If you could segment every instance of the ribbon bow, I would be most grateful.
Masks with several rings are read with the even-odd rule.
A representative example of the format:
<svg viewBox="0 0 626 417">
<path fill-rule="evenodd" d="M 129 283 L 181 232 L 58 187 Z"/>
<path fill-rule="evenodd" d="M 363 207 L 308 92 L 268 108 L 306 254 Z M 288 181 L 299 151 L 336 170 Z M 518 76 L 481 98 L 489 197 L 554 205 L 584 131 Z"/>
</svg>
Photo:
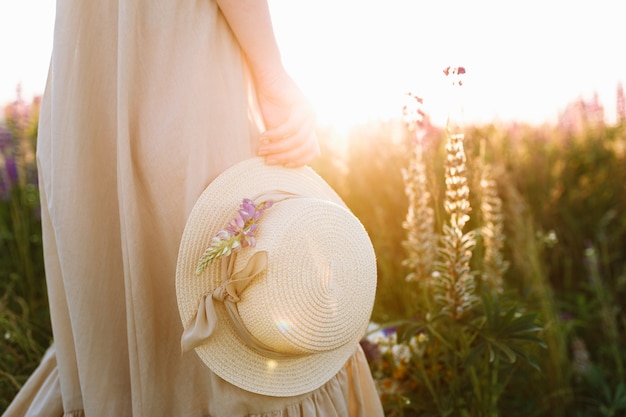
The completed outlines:
<svg viewBox="0 0 626 417">
<path fill-rule="evenodd" d="M 219 301 L 223 303 L 237 332 L 247 343 L 253 337 L 246 329 L 239 315 L 236 304 L 240 300 L 240 296 L 244 290 L 253 279 L 267 268 L 267 252 L 260 251 L 253 254 L 243 269 L 237 273 L 231 274 L 234 257 L 231 255 L 223 259 L 222 268 L 222 275 L 227 278 L 211 293 L 205 294 L 201 299 L 197 311 L 190 324 L 184 332 L 181 341 L 182 352 L 186 352 L 194 348 L 207 343 L 215 330 L 218 320 L 215 308 L 214 302 Z"/>
</svg>

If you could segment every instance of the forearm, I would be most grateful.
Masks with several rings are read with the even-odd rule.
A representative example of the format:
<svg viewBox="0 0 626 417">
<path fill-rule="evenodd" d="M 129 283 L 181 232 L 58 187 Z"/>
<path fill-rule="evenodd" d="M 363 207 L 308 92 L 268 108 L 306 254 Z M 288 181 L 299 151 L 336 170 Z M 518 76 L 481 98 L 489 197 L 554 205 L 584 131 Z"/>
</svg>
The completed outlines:
<svg viewBox="0 0 626 417">
<path fill-rule="evenodd" d="M 275 77 L 282 75 L 283 70 L 279 49 L 275 38 L 268 5 L 266 0 L 215 0 L 237 39 L 246 57 L 257 82 L 272 82 Z"/>
<path fill-rule="evenodd" d="M 258 154 L 265 158 L 267 164 L 280 164 L 290 167 L 300 166 L 308 163 L 319 155 L 319 147 L 315 133 L 314 115 L 305 97 L 285 71 L 275 37 L 268 5 L 266 0 L 215 0 L 238 41 L 248 62 L 256 84 L 257 99 L 266 131 L 262 133 Z"/>
</svg>

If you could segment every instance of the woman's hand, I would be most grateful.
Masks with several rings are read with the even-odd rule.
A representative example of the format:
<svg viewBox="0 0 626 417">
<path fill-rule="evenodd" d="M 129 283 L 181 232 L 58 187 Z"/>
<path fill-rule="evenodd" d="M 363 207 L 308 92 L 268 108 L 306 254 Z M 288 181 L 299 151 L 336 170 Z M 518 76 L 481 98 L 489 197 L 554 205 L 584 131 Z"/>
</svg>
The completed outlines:
<svg viewBox="0 0 626 417">
<path fill-rule="evenodd" d="M 298 167 L 309 163 L 320 154 L 320 150 L 315 131 L 315 117 L 311 106 L 293 80 L 287 76 L 283 76 L 268 83 L 261 83 L 257 85 L 257 98 L 265 125 L 266 131 L 261 134 L 258 155 L 264 157 L 267 164 L 276 165 L 283 165 L 287 167 Z"/>
<path fill-rule="evenodd" d="M 228 22 L 245 54 L 257 89 L 257 98 L 266 129 L 262 134 L 258 154 L 264 157 L 268 164 L 280 164 L 290 167 L 300 166 L 311 162 L 320 152 L 315 132 L 315 119 L 311 107 L 300 90 L 291 78 L 285 72 L 273 31 L 267 0 L 217 0 L 217 4 Z"/>
</svg>

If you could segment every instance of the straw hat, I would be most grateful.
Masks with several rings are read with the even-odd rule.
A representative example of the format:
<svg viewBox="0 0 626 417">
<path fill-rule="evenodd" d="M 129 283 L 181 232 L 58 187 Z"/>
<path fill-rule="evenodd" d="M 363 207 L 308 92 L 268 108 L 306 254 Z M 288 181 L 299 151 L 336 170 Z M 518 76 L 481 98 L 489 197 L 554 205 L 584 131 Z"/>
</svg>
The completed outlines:
<svg viewBox="0 0 626 417">
<path fill-rule="evenodd" d="M 315 390 L 332 378 L 354 352 L 368 325 L 376 289 L 376 259 L 370 240 L 363 226 L 326 182 L 308 167 L 293 169 L 265 165 L 261 158 L 253 158 L 236 164 L 217 177 L 200 196 L 189 217 L 182 238 L 176 272 L 177 301 L 184 329 L 183 350 L 194 349 L 205 364 L 221 378 L 247 391 L 270 396 L 294 396 Z M 268 200 L 274 203 L 263 210 L 252 239 L 231 253 L 216 257 L 201 273 L 197 273 L 199 262 L 210 245 L 224 243 L 228 224 L 232 224 L 246 198 L 255 200 L 259 208 Z"/>
</svg>

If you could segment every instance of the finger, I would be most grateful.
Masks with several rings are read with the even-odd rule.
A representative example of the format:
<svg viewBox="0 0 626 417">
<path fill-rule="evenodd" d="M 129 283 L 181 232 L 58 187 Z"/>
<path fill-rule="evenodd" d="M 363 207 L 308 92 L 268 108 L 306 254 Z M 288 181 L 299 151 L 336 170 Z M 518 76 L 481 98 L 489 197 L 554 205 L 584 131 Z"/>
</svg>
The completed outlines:
<svg viewBox="0 0 626 417">
<path fill-rule="evenodd" d="M 286 120 L 278 126 L 269 129 L 262 133 L 261 138 L 263 140 L 267 140 L 271 142 L 283 139 L 290 136 L 294 136 L 297 132 L 306 129 L 313 129 L 315 124 L 315 118 L 311 110 L 295 107 Z"/>
<path fill-rule="evenodd" d="M 259 155 L 269 155 L 282 153 L 301 146 L 308 140 L 309 132 L 297 132 L 296 133 L 280 139 L 276 139 L 273 141 L 263 140 L 259 147 Z"/>
<path fill-rule="evenodd" d="M 319 156 L 320 152 L 319 144 L 315 135 L 311 135 L 310 139 L 299 146 L 273 154 L 267 157 L 268 164 L 277 164 L 284 165 L 288 167 L 292 167 L 301 166 L 311 162 L 317 157 Z"/>
<path fill-rule="evenodd" d="M 279 163 L 285 163 L 288 157 L 296 153 L 298 149 L 305 149 L 310 146 L 305 142 L 296 138 L 291 137 L 291 138 L 283 140 L 281 142 L 263 146 L 259 148 L 258 154 L 265 157 L 269 161 L 274 164 Z"/>
<path fill-rule="evenodd" d="M 261 134 L 261 140 L 268 143 L 279 141 L 288 137 L 292 136 L 295 129 L 295 124 L 294 126 L 284 123 L 272 129 L 268 129 Z"/>
<path fill-rule="evenodd" d="M 280 153 L 302 146 L 308 141 L 317 141 L 313 124 L 306 125 L 297 126 L 297 130 L 290 131 L 280 138 L 269 139 L 267 138 L 262 138 L 258 151 L 261 156 Z"/>
<path fill-rule="evenodd" d="M 293 150 L 285 153 L 281 156 L 281 160 L 271 159 L 267 159 L 266 162 L 269 165 L 280 165 L 284 166 L 288 168 L 294 168 L 306 165 L 312 162 L 315 158 L 319 156 L 319 152 L 314 151 L 314 149 L 307 150 L 301 149 Z"/>
<path fill-rule="evenodd" d="M 311 145 L 310 149 L 304 150 L 300 154 L 296 156 L 290 157 L 289 161 L 284 164 L 287 168 L 293 168 L 309 164 L 319 157 L 321 153 L 319 144 L 316 139 Z"/>
</svg>

